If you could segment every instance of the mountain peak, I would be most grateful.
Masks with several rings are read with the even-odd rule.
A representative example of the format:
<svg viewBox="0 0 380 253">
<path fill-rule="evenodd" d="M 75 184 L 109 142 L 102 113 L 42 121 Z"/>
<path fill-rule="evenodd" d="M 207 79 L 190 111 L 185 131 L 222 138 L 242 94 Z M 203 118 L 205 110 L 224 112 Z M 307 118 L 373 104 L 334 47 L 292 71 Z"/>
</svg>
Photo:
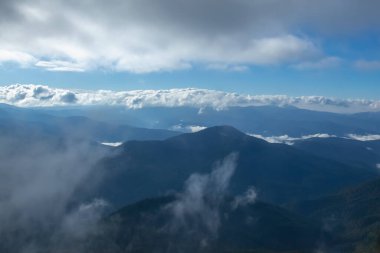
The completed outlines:
<svg viewBox="0 0 380 253">
<path fill-rule="evenodd" d="M 242 132 L 231 126 L 225 125 L 221 125 L 223 126 L 216 126 L 210 127 L 200 131 L 193 133 L 188 133 L 173 137 L 168 140 L 175 141 L 182 141 L 187 140 L 185 141 L 194 140 L 198 140 L 202 142 L 206 140 L 220 140 L 224 139 L 233 140 L 241 140 L 247 138 L 248 136 Z"/>
<path fill-rule="evenodd" d="M 242 137 L 246 135 L 245 134 L 237 129 L 231 126 L 227 125 L 223 125 L 219 126 L 216 126 L 210 127 L 198 132 L 198 133 L 217 134 L 227 136 L 238 136 Z"/>
</svg>

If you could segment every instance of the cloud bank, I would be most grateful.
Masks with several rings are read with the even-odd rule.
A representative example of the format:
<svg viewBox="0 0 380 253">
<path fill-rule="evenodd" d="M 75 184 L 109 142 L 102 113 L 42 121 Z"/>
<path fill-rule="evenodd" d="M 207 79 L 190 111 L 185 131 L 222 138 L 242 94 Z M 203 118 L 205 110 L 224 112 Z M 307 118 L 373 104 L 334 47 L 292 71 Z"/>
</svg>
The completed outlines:
<svg viewBox="0 0 380 253">
<path fill-rule="evenodd" d="M 300 0 L 289 1 L 275 0 L 266 1 L 256 0 L 203 0 L 186 1 L 166 0 L 160 1 L 144 0 L 138 1 L 128 0 L 124 1 L 112 0 L 106 2 L 98 0 L 87 1 L 59 0 L 48 1 L 4 0 L 0 2 L 0 34 L 4 34 L 0 41 L 0 64 L 18 64 L 22 67 L 41 68 L 50 71 L 85 71 L 97 69 L 105 69 L 113 71 L 126 71 L 138 73 L 175 70 L 189 68 L 196 64 L 208 66 L 227 66 L 233 70 L 245 69 L 247 65 L 267 65 L 286 64 L 309 68 L 335 64 L 330 57 L 334 57 L 323 52 L 318 38 L 306 37 L 302 30 L 325 36 L 333 34 L 344 34 L 353 35 L 365 31 L 379 31 L 380 23 L 377 11 L 380 7 L 379 2 L 370 0 L 322 0 L 313 2 Z"/>
<path fill-rule="evenodd" d="M 348 138 L 361 141 L 371 141 L 380 140 L 380 135 L 376 134 L 368 135 L 360 135 L 354 134 L 350 134 L 349 133 Z"/>
<path fill-rule="evenodd" d="M 265 136 L 258 134 L 252 134 L 248 133 L 248 135 L 258 138 L 262 139 L 270 143 L 281 143 L 289 145 L 293 145 L 296 141 L 309 139 L 312 138 L 328 138 L 337 137 L 334 135 L 326 134 L 316 133 L 318 134 L 307 135 L 299 137 L 292 137 L 287 135 L 275 136 Z"/>
<path fill-rule="evenodd" d="M 339 137 L 335 135 L 326 134 L 320 133 L 308 135 L 306 135 L 299 137 L 292 137 L 287 135 L 275 136 L 264 136 L 259 134 L 255 134 L 247 133 L 247 135 L 258 138 L 262 139 L 270 143 L 281 143 L 289 145 L 293 145 L 296 142 L 301 140 L 305 140 L 313 138 L 342 138 L 355 140 L 362 141 L 373 141 L 380 140 L 380 135 L 375 134 L 365 135 L 349 134 L 346 136 Z"/>
<path fill-rule="evenodd" d="M 338 99 L 319 96 L 309 96 L 291 97 L 284 95 L 251 95 L 225 92 L 214 90 L 189 88 L 179 89 L 157 90 L 140 90 L 122 91 L 100 90 L 91 91 L 79 90 L 73 90 L 52 88 L 42 85 L 26 84 L 16 84 L 0 87 L 0 102 L 17 106 L 28 107 L 43 107 L 77 105 L 99 105 L 124 106 L 129 109 L 135 109 L 147 107 L 178 107 L 213 108 L 217 110 L 221 110 L 230 107 L 239 106 L 237 107 L 270 105 L 277 106 L 294 106 L 299 108 L 322 111 L 353 113 L 353 112 L 374 111 L 380 111 L 380 101 L 375 100 L 355 99 Z"/>
</svg>

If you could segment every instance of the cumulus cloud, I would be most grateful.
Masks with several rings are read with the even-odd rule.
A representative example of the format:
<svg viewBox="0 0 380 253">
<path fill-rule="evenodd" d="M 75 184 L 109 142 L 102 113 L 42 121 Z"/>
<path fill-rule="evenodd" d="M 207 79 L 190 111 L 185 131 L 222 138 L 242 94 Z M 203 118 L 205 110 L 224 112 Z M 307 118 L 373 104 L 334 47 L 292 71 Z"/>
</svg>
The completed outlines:
<svg viewBox="0 0 380 253">
<path fill-rule="evenodd" d="M 258 138 L 262 139 L 270 143 L 283 143 L 289 145 L 293 145 L 296 141 L 308 139 L 313 138 L 329 138 L 336 137 L 335 135 L 325 134 L 320 133 L 298 137 L 291 137 L 287 135 L 275 136 L 265 136 L 258 134 L 252 134 L 248 133 L 248 135 Z"/>
<path fill-rule="evenodd" d="M 245 107 L 246 106 L 261 106 L 265 105 L 282 106 L 294 106 L 299 108 L 322 111 L 339 112 L 350 113 L 368 111 L 380 111 L 380 101 L 375 100 L 355 99 L 338 99 L 319 96 L 309 96 L 291 97 L 284 95 L 253 95 L 232 93 L 214 90 L 189 88 L 180 89 L 158 90 L 140 90 L 122 91 L 100 90 L 91 91 L 51 88 L 47 86 L 30 84 L 29 85 L 15 84 L 14 85 L 0 86 L 0 103 L 4 103 L 24 107 L 30 107 L 76 105 L 111 105 L 125 106 L 126 108 L 135 109 L 146 107 L 190 107 L 199 108 L 202 114 L 202 108 L 212 108 L 220 110 L 235 106 Z M 192 126 L 185 126 L 191 131 L 196 131 L 200 127 Z"/>
<path fill-rule="evenodd" d="M 0 32 L 8 36 L 3 36 L 0 42 L 0 47 L 5 53 L 1 53 L 0 62 L 14 62 L 26 66 L 42 68 L 52 71 L 83 71 L 95 69 L 104 69 L 140 73 L 191 68 L 194 63 L 207 65 L 232 66 L 227 68 L 236 71 L 244 70 L 246 65 L 291 64 L 305 62 L 310 66 L 326 65 L 323 59 L 331 56 L 325 55 L 317 39 L 307 37 L 301 32 L 305 30 L 325 35 L 338 33 L 353 34 L 366 30 L 377 30 L 380 25 L 377 11 L 380 7 L 378 1 L 364 0 L 323 0 L 314 2 L 298 0 L 285 2 L 280 0 L 262 1 L 231 0 L 187 1 L 164 0 L 159 2 L 150 0 L 135 1 L 131 0 L 123 1 L 113 0 L 105 2 L 100 0 L 86 1 L 34 1 L 22 0 L 18 1 L 2 0 L 0 6 Z"/>
</svg>

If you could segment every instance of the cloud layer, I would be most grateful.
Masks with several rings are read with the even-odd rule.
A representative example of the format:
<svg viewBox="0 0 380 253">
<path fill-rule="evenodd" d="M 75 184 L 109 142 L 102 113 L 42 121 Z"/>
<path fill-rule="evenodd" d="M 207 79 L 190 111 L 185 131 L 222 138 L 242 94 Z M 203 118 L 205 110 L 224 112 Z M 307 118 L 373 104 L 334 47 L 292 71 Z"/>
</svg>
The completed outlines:
<svg viewBox="0 0 380 253">
<path fill-rule="evenodd" d="M 292 137 L 287 135 L 275 136 L 265 136 L 258 134 L 252 134 L 248 133 L 248 135 L 258 138 L 262 139 L 270 143 L 283 143 L 289 145 L 293 145 L 296 141 L 309 139 L 312 138 L 331 138 L 336 137 L 335 135 L 325 134 L 320 133 L 298 137 Z"/>
<path fill-rule="evenodd" d="M 320 45 L 319 39 L 311 38 L 301 32 L 305 30 L 325 35 L 340 33 L 350 35 L 370 30 L 378 30 L 380 23 L 377 11 L 380 7 L 378 1 L 364 0 L 322 0 L 313 2 L 298 0 L 290 1 L 272 0 L 268 1 L 254 0 L 203 0 L 185 1 L 167 0 L 159 1 L 145 0 L 137 1 L 129 0 L 125 1 L 113 0 L 105 2 L 100 0 L 84 1 L 71 1 L 55 0 L 51 1 L 3 0 L 0 4 L 0 34 L 7 35 L 0 38 L 0 63 L 16 63 L 23 67 L 32 67 L 41 68 L 51 71 L 83 71 L 97 69 L 104 69 L 139 73 L 189 68 L 196 64 L 202 64 L 208 66 L 227 66 L 231 69 L 242 70 L 247 65 L 295 64 L 301 68 L 318 67 L 337 64 L 332 55 L 326 55 Z"/>
<path fill-rule="evenodd" d="M 270 143 L 281 143 L 289 145 L 293 145 L 296 142 L 301 140 L 305 140 L 313 138 L 342 138 L 355 140 L 362 141 L 373 141 L 380 140 L 380 135 L 374 134 L 365 135 L 349 134 L 347 136 L 339 137 L 335 135 L 332 135 L 323 133 L 319 133 L 310 135 L 306 135 L 299 137 L 292 137 L 287 135 L 275 136 L 265 136 L 258 134 L 252 134 L 248 133 L 248 135 L 258 138 L 262 139 Z"/>
<path fill-rule="evenodd" d="M 142 90 L 120 91 L 102 90 L 90 91 L 59 89 L 41 85 L 28 85 L 16 84 L 7 86 L 0 86 L 0 103 L 4 103 L 24 107 L 56 106 L 77 105 L 109 105 L 124 106 L 127 108 L 134 109 L 146 107 L 188 107 L 203 108 L 210 107 L 219 110 L 234 106 L 260 106 L 264 105 L 285 106 L 294 106 L 300 108 L 323 111 L 340 112 L 347 112 L 376 111 L 380 111 L 380 101 L 373 100 L 345 99 L 337 99 L 319 96 L 309 96 L 291 97 L 283 95 L 249 95 L 212 90 L 188 88 L 182 89 L 156 90 Z"/>
</svg>

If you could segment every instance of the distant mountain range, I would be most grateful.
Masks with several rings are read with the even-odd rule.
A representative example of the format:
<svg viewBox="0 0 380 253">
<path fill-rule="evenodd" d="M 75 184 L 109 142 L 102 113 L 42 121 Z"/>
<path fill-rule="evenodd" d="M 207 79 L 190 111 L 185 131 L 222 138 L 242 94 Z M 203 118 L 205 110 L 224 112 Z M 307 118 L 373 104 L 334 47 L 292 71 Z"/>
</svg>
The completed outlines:
<svg viewBox="0 0 380 253">
<path fill-rule="evenodd" d="M 26 109 L 5 105 L 0 105 L 0 171 L 1 177 L 0 210 L 0 251 L 5 253 L 26 252 L 61 253 L 72 252 L 111 253 L 132 252 L 194 252 L 313 253 L 317 252 L 336 253 L 378 253 L 380 249 L 380 183 L 379 179 L 380 141 L 362 141 L 338 137 L 299 139 L 293 141 L 293 145 L 270 143 L 246 134 L 248 132 L 301 136 L 305 134 L 324 133 L 343 137 L 349 134 L 379 134 L 379 115 L 375 112 L 349 115 L 315 112 L 292 108 L 266 107 L 234 108 L 224 111 L 206 109 L 199 111 L 189 108 L 148 108 L 137 110 L 117 110 L 111 107 L 72 109 L 64 108 Z M 106 147 L 101 142 L 123 142 L 119 147 Z M 159 129 L 133 127 L 129 123 L 140 126 L 163 128 Z M 182 133 L 178 131 L 191 131 L 190 125 L 198 132 Z M 222 126 L 212 126 L 222 122 Z"/>
<path fill-rule="evenodd" d="M 295 137 L 319 133 L 323 133 L 340 136 L 344 136 L 348 134 L 380 134 L 380 112 L 374 112 L 351 114 L 343 114 L 306 110 L 288 106 L 283 107 L 269 106 L 232 107 L 222 110 L 216 110 L 212 108 L 205 108 L 201 109 L 188 107 L 177 107 L 173 108 L 163 107 L 150 107 L 138 109 L 127 109 L 124 107 L 109 107 L 83 107 L 42 109 L 45 111 L 54 115 L 69 116 L 83 116 L 98 120 L 120 124 L 124 124 L 148 128 L 173 129 L 185 131 L 190 131 L 191 126 L 209 127 L 219 125 L 231 125 L 244 132 L 258 134 L 265 136 L 287 135 Z"/>
<path fill-rule="evenodd" d="M 340 162 L 352 165 L 363 166 L 370 168 L 376 169 L 380 171 L 380 140 L 366 141 L 362 141 L 343 138 L 310 138 L 312 139 L 301 140 L 295 141 L 293 146 L 300 149 L 319 156 L 334 160 Z"/>
<path fill-rule="evenodd" d="M 38 109 L 30 109 L 20 108 L 2 104 L 0 107 L 0 124 L 1 134 L 6 135 L 20 135 L 24 137 L 34 135 L 83 139 L 91 141 L 104 142 L 121 142 L 131 140 L 159 140 L 173 136 L 180 134 L 174 131 L 158 129 L 150 129 L 128 126 L 130 125 L 108 123 L 103 121 L 98 121 L 82 116 L 72 116 L 62 117 L 49 114 L 42 110 Z"/>
<path fill-rule="evenodd" d="M 305 110 L 289 106 L 284 107 L 272 106 L 234 107 L 222 110 L 217 110 L 210 108 L 201 109 L 188 107 L 177 107 L 173 108 L 163 107 L 150 107 L 138 109 L 129 109 L 119 106 L 97 106 L 38 108 L 20 108 L 2 104 L 0 108 L 0 119 L 4 120 L 10 118 L 28 122 L 63 124 L 61 130 L 71 126 L 76 128 L 81 127 L 88 129 L 86 133 L 99 138 L 107 138 L 111 141 L 124 141 L 134 139 L 162 139 L 173 136 L 179 132 L 189 132 L 207 127 L 219 125 L 230 125 L 246 133 L 257 134 L 265 136 L 274 136 L 285 135 L 296 137 L 321 133 L 342 137 L 351 134 L 363 135 L 380 133 L 380 113 L 376 112 L 349 114 L 343 114 Z M 152 130 L 146 131 L 140 128 L 147 128 Z M 153 130 L 154 129 L 167 129 L 165 130 Z"/>
</svg>

